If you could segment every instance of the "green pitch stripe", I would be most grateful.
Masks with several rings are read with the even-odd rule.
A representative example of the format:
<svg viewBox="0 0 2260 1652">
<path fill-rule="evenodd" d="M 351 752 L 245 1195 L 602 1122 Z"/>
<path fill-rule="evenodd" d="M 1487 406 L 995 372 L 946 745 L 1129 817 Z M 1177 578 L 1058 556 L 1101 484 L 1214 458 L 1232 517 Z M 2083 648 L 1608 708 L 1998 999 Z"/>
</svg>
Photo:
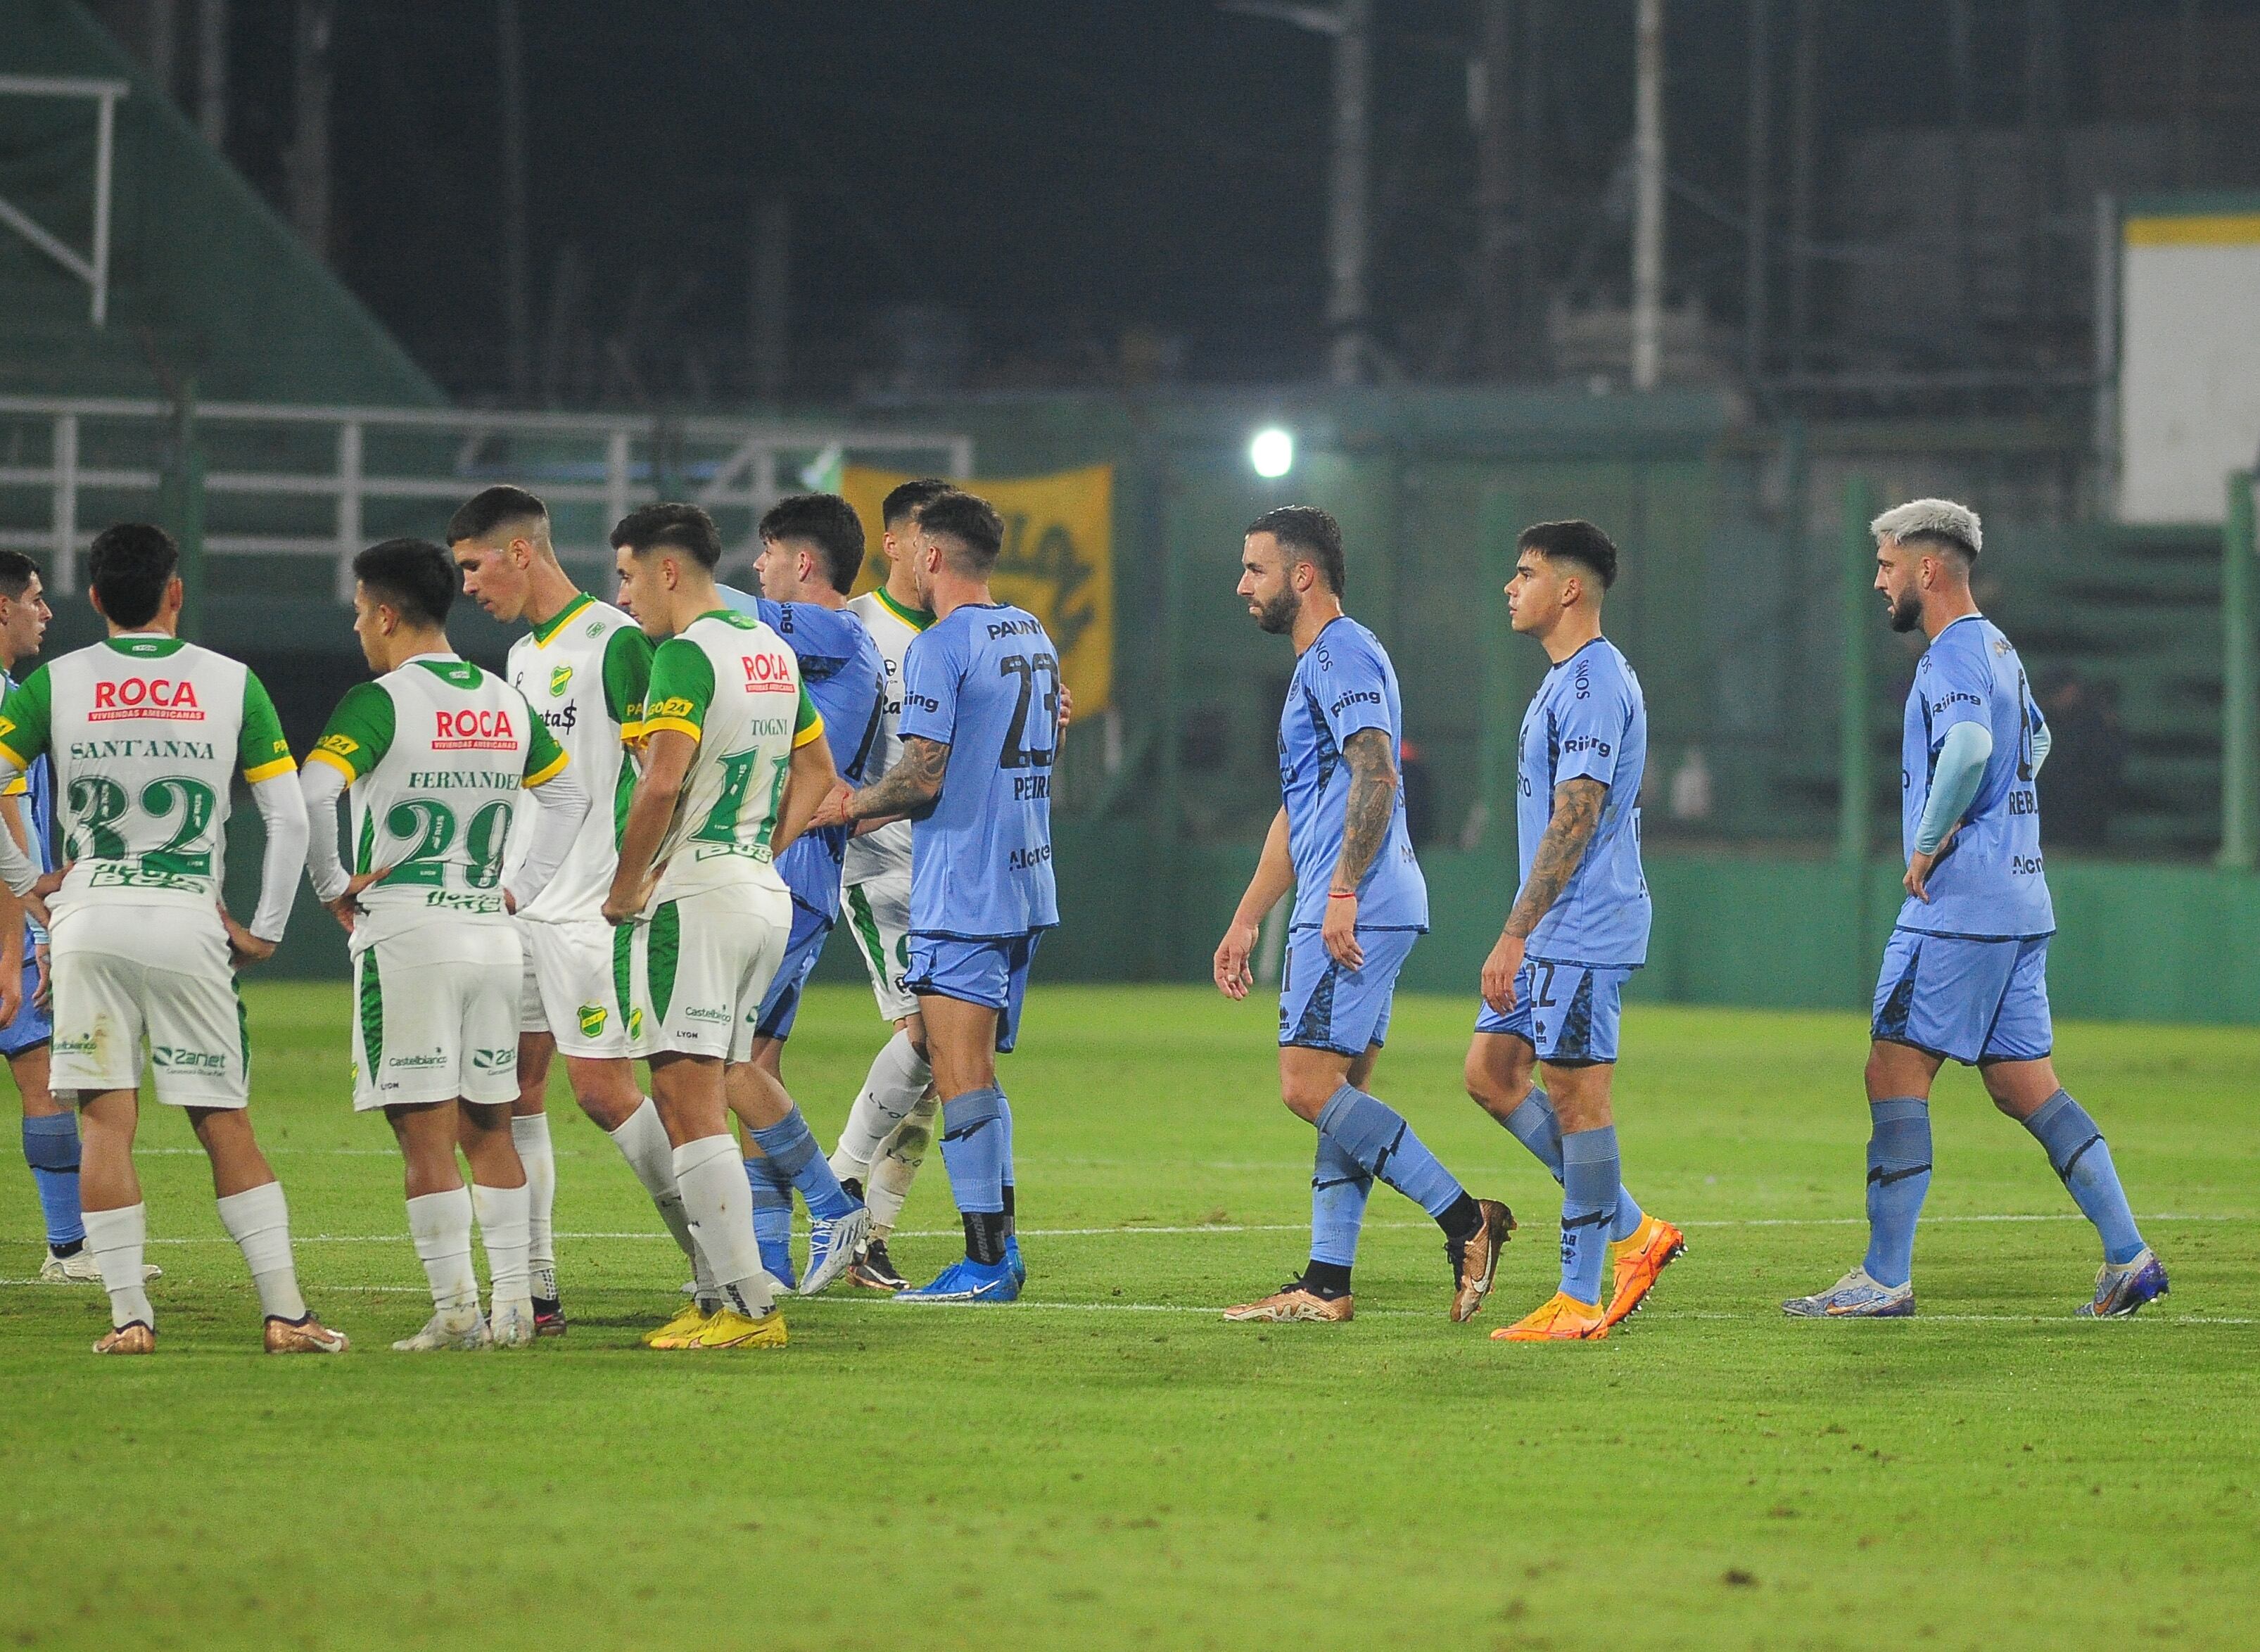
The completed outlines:
<svg viewBox="0 0 2260 1652">
<path fill-rule="evenodd" d="M 657 907 L 650 924 L 647 952 L 648 982 L 653 1012 L 659 1026 L 666 1022 L 674 989 L 679 961 L 680 919 L 677 902 L 666 902 Z"/>
<path fill-rule="evenodd" d="M 373 946 L 362 955 L 359 998 L 359 1012 L 366 1071 L 374 1086 L 382 1067 L 383 1021 L 383 992 L 376 950 Z"/>
<path fill-rule="evenodd" d="M 859 886 L 850 886 L 846 891 L 851 919 L 851 926 L 874 973 L 883 976 L 886 970 L 883 941 L 868 899 Z"/>
</svg>

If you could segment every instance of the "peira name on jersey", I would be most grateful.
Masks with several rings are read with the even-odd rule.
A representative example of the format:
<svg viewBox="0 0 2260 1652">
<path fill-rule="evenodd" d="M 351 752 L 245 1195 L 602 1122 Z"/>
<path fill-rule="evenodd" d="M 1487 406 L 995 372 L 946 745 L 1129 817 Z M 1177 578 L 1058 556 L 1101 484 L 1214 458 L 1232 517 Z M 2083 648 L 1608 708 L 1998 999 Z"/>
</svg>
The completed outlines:
<svg viewBox="0 0 2260 1652">
<path fill-rule="evenodd" d="M 151 739 L 124 738 L 75 741 L 68 747 L 68 757 L 75 763 L 116 760 L 175 759 L 204 762 L 214 761 L 218 753 L 211 741 L 182 738 Z"/>
<path fill-rule="evenodd" d="M 455 710 L 440 709 L 435 712 L 435 731 L 431 743 L 434 749 L 512 749 L 519 742 L 508 710 L 504 708 L 466 708 Z"/>
<path fill-rule="evenodd" d="M 136 676 L 116 681 L 104 680 L 95 683 L 93 708 L 86 714 L 89 722 L 125 719 L 153 719 L 203 721 L 207 717 L 198 700 L 193 681 Z"/>
</svg>

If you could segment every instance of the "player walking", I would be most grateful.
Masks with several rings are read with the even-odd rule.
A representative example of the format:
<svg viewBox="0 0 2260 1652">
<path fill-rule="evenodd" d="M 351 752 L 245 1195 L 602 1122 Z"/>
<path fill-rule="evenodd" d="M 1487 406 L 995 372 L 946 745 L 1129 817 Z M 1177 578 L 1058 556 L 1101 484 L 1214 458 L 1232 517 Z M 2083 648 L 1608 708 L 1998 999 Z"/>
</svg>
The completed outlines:
<svg viewBox="0 0 2260 1652">
<path fill-rule="evenodd" d="M 2044 966 L 2055 921 L 2041 856 L 2036 779 L 2049 738 L 2013 646 L 1976 607 L 1969 576 L 1983 545 L 1977 513 L 1950 501 L 1920 498 L 1882 513 L 1870 525 L 1877 547 L 1876 590 L 1886 598 L 1891 627 L 1929 639 L 1906 701 L 1902 739 L 1902 819 L 1907 897 L 1886 948 L 1876 992 L 1866 1087 L 1871 1112 L 1867 1199 L 1870 1239 L 1865 1260 L 1827 1291 L 1783 1304 L 1792 1317 L 1903 1317 L 1914 1313 L 1912 1262 L 1915 1226 L 1933 1170 L 1928 1091 L 1944 1058 L 1976 1065 L 1995 1106 L 2030 1131 L 2103 1241 L 2103 1265 L 2083 1316 L 2128 1316 L 2169 1291 L 2166 1271 L 2140 1235 L 2100 1129 L 2056 1077 Z"/>
<path fill-rule="evenodd" d="M 511 1132 L 528 1179 L 533 1303 L 539 1332 L 561 1334 L 566 1324 L 555 1274 L 553 1210 L 556 1174 L 545 1098 L 553 1055 L 561 1054 L 577 1104 L 616 1145 L 695 1269 L 698 1262 L 672 1168 L 672 1148 L 654 1104 L 640 1091 L 629 1055 L 626 1016 L 614 981 L 612 930 L 601 913 L 617 866 L 616 833 L 634 780 L 625 748 L 640 736 L 652 646 L 630 616 L 581 590 L 558 563 L 544 502 L 523 490 L 501 485 L 481 491 L 454 514 L 447 537 L 467 593 L 496 619 L 532 627 L 510 650 L 508 678 L 547 726 L 593 800 L 578 838 L 539 898 L 516 913 L 524 953 Z M 530 840 L 523 820 L 511 837 L 504 884 L 512 888 Z"/>
<path fill-rule="evenodd" d="M 1056 649 L 1034 616 L 994 599 L 989 581 L 1003 546 L 1004 521 L 985 499 L 949 489 L 917 505 L 907 553 L 920 603 L 938 616 L 906 650 L 902 673 L 901 758 L 882 780 L 859 791 L 837 788 L 815 819 L 819 826 L 905 815 L 914 816 L 906 990 L 917 998 L 941 1108 L 943 1158 L 965 1235 L 966 1255 L 925 1286 L 899 1291 L 897 1301 L 994 1304 L 1014 1301 L 1025 1279 L 1015 1236 L 1012 1110 L 997 1082 L 995 1055 L 1014 1048 L 1031 962 L 1044 932 L 1058 923 L 1049 826 L 1049 780 L 1058 742 L 1060 675 Z"/>
<path fill-rule="evenodd" d="M 632 1050 L 647 1060 L 686 1213 L 708 1270 L 690 1307 L 646 1340 L 655 1348 L 782 1347 L 787 1332 L 753 1233 L 751 1195 L 727 1112 L 767 1105 L 749 1067 L 759 1009 L 785 952 L 792 903 L 773 861 L 800 833 L 835 774 L 821 725 L 789 647 L 764 623 L 726 609 L 712 577 L 722 547 L 712 518 L 694 506 L 663 504 L 630 513 L 612 533 L 625 605 L 649 637 L 658 638 L 646 705 L 644 768 L 629 807 L 604 918 L 625 929 L 620 951 Z"/>
<path fill-rule="evenodd" d="M 1518 741 L 1520 890 L 1501 935 L 1482 969 L 1482 1006 L 1464 1069 L 1470 1093 L 1541 1160 L 1563 1188 L 1560 1288 L 1551 1299 L 1493 1339 L 1516 1341 L 1597 1339 L 1635 1309 L 1685 1242 L 1680 1230 L 1643 1212 L 1622 1186 L 1611 1096 L 1622 983 L 1645 962 L 1652 909 L 1640 861 L 1638 800 L 1646 757 L 1647 726 L 1641 688 L 1623 654 L 1601 634 L 1603 597 L 1617 576 L 1618 548 L 1591 522 L 1536 524 L 1520 535 L 1515 572 L 1506 589 L 1513 628 L 1538 640 L 1552 664 L 1524 716 Z M 1614 1250 L 1613 1291 L 1603 1305 L 1603 1262 Z M 1533 1057 L 1542 1066 L 1548 1089 L 1532 1086 Z"/>
<path fill-rule="evenodd" d="M 844 1185 L 861 1192 L 870 1210 L 871 1237 L 848 1275 L 849 1284 L 896 1291 L 908 1285 L 886 1248 L 913 1178 L 929 1148 L 938 1106 L 916 998 L 907 988 L 913 826 L 906 819 L 868 826 L 848 841 L 842 860 L 843 904 L 882 1013 L 895 1031 L 873 1062 L 829 1162 Z M 880 650 L 887 676 L 886 701 L 867 780 L 875 782 L 892 770 L 903 750 L 899 729 L 904 663 L 912 642 L 934 622 L 921 597 L 909 549 L 918 507 L 951 490 L 948 482 L 928 478 L 904 483 L 889 492 L 882 503 L 882 547 L 889 567 L 883 585 L 849 600 L 847 609 L 862 622 Z"/>
<path fill-rule="evenodd" d="M 852 1265 L 870 1219 L 860 1198 L 842 1187 L 782 1081 L 782 1060 L 805 987 L 840 912 L 840 869 L 846 827 L 805 830 L 776 861 L 793 902 L 791 928 L 783 958 L 760 1008 L 748 1078 L 741 1092 L 757 1109 L 739 1116 L 749 1140 L 745 1162 L 764 1268 L 790 1285 L 794 1279 L 790 1244 L 792 1192 L 797 1185 L 810 1205 L 812 1222 L 808 1273 L 798 1287 L 805 1295 L 821 1292 Z M 770 626 L 793 651 L 806 690 L 822 719 L 836 773 L 851 784 L 862 783 L 877 737 L 885 695 L 885 669 L 869 632 L 844 606 L 865 554 L 862 524 L 849 502 L 835 494 L 787 497 L 764 514 L 758 526 L 760 598 L 721 587 L 726 604 Z"/>
<path fill-rule="evenodd" d="M 1320 1132 L 1312 1184 L 1312 1245 L 1306 1270 L 1269 1297 L 1226 1310 L 1230 1321 L 1346 1321 L 1353 1316 L 1351 1271 L 1369 1191 L 1376 1176 L 1420 1205 L 1442 1229 L 1455 1282 L 1449 1317 L 1463 1322 L 1480 1310 L 1513 1219 L 1504 1204 L 1472 1198 L 1391 1108 L 1365 1091 L 1385 1037 L 1395 978 L 1427 921 L 1427 890 L 1409 840 L 1396 764 L 1403 733 L 1397 677 L 1377 637 L 1341 611 L 1345 570 L 1340 526 L 1324 510 L 1289 505 L 1264 513 L 1247 531 L 1239 590 L 1262 631 L 1291 636 L 1298 657 L 1279 724 L 1283 806 L 1271 826 L 1258 867 L 1214 956 L 1214 979 L 1228 998 L 1244 999 L 1254 984 L 1249 962 L 1263 918 L 1294 888 L 1278 1035 L 1282 1097 L 1289 1109 Z"/>
<path fill-rule="evenodd" d="M 49 915 L 54 982 L 54 1089 L 76 1093 L 83 1120 L 82 1196 L 87 1239 L 111 1298 L 113 1329 L 94 1346 L 98 1354 L 151 1354 L 155 1346 L 154 1310 L 144 1288 L 147 1214 L 132 1157 L 145 1034 L 159 1102 L 183 1107 L 211 1163 L 221 1221 L 243 1254 L 260 1298 L 268 1353 L 342 1353 L 348 1341 L 310 1312 L 297 1284 L 285 1198 L 253 1134 L 247 1113 L 247 1037 L 235 972 L 271 955 L 283 932 L 306 850 L 305 825 L 288 745 L 265 688 L 243 665 L 176 637 L 182 594 L 174 541 L 158 527 L 126 523 L 103 531 L 90 547 L 91 599 L 108 624 L 108 640 L 40 667 L 0 705 L 0 790 L 48 753 L 63 808 L 67 866 Z M 221 905 L 219 868 L 236 774 L 249 784 L 266 830 L 259 905 L 247 929 Z M 0 876 L 18 897 L 32 895 L 38 871 L 11 834 L 0 831 Z"/>
<path fill-rule="evenodd" d="M 375 679 L 351 689 L 333 712 L 303 776 L 313 887 L 350 933 L 354 968 L 355 1111 L 383 1110 L 402 1150 L 411 1234 L 432 1288 L 434 1315 L 418 1334 L 393 1345 L 411 1353 L 530 1345 L 537 1334 L 530 1268 L 529 1194 L 509 1117 L 515 1095 L 521 948 L 510 903 L 535 904 L 580 835 L 590 800 L 561 750 L 516 689 L 454 654 L 444 625 L 456 590 L 456 567 L 440 546 L 405 538 L 375 544 L 355 557 L 354 630 Z M 538 788 L 527 850 L 507 883 L 504 869 L 519 793 Z M 481 1317 L 469 1247 L 474 1213 L 490 1262 L 491 1316 Z M 338 857 L 336 801 L 350 788 L 354 864 L 349 874 Z M 459 1141 L 474 1178 L 467 1191 L 456 1163 Z"/>
</svg>

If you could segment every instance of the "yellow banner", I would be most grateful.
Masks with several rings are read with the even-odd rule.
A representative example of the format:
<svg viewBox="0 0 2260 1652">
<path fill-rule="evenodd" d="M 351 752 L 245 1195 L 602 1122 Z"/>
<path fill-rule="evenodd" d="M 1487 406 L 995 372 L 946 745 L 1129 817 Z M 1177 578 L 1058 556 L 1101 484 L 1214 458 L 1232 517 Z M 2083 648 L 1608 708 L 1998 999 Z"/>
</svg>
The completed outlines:
<svg viewBox="0 0 2260 1652">
<path fill-rule="evenodd" d="M 1111 704 L 1114 624 L 1112 568 L 1112 466 L 1099 465 L 1039 477 L 962 482 L 958 484 L 991 502 L 1005 519 L 1005 539 L 991 584 L 997 598 L 1034 613 L 1060 651 L 1062 678 L 1072 695 L 1076 719 L 1108 709 Z M 852 466 L 844 470 L 840 489 L 862 518 L 870 551 L 856 591 L 869 590 L 883 582 L 887 571 L 882 550 L 881 505 L 885 495 L 910 476 Z"/>
</svg>

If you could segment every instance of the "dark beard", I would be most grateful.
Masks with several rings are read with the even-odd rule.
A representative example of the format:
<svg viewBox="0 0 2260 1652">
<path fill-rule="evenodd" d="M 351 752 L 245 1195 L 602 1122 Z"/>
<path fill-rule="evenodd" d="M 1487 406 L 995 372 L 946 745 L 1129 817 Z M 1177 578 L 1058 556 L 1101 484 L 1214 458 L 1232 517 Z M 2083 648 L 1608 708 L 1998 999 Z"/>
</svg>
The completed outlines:
<svg viewBox="0 0 2260 1652">
<path fill-rule="evenodd" d="M 1893 601 L 1889 611 L 1888 619 L 1892 631 L 1902 634 L 1916 631 L 1921 625 L 1921 611 L 1919 598 L 1911 591 Z"/>
<path fill-rule="evenodd" d="M 1286 634 L 1291 632 L 1300 603 L 1293 591 L 1286 591 L 1257 609 L 1256 619 L 1260 628 L 1269 634 Z"/>
</svg>

